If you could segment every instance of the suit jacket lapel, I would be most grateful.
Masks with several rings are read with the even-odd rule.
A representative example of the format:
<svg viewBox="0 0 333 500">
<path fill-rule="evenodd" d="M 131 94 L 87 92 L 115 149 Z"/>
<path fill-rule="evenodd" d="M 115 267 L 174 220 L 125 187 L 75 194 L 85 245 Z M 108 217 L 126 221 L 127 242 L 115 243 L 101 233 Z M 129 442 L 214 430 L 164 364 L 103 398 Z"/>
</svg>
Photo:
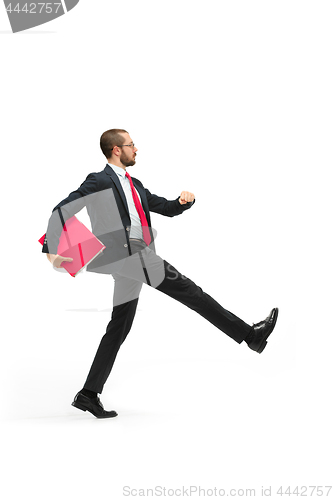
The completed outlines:
<svg viewBox="0 0 333 500">
<path fill-rule="evenodd" d="M 122 187 L 119 180 L 118 176 L 111 167 L 107 164 L 105 168 L 106 173 L 110 176 L 116 187 L 123 203 L 128 214 L 129 216 L 129 211 L 127 201 Z"/>
</svg>

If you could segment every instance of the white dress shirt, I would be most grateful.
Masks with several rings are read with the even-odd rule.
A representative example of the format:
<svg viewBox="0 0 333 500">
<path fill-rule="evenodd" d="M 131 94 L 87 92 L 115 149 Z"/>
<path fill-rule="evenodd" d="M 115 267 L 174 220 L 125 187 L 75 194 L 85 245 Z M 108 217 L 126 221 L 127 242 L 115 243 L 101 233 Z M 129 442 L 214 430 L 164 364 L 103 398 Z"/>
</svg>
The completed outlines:
<svg viewBox="0 0 333 500">
<path fill-rule="evenodd" d="M 108 164 L 114 171 L 117 175 L 124 192 L 129 210 L 130 217 L 131 223 L 130 238 L 134 238 L 143 239 L 143 235 L 141 221 L 138 213 L 135 206 L 132 193 L 130 184 L 129 179 L 125 176 L 126 172 L 125 170 L 119 167 L 112 164 Z M 141 198 L 139 192 L 134 188 L 141 203 Z"/>
</svg>

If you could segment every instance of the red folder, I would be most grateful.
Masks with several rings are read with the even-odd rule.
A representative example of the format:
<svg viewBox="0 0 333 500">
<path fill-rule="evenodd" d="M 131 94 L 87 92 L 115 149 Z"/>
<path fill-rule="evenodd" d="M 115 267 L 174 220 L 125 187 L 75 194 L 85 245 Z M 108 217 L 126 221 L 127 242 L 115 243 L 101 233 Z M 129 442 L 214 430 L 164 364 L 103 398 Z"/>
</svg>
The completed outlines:
<svg viewBox="0 0 333 500">
<path fill-rule="evenodd" d="M 62 262 L 61 267 L 65 269 L 70 275 L 74 277 L 86 266 L 91 262 L 106 248 L 104 244 L 82 223 L 73 215 L 63 226 L 63 230 L 59 240 L 57 254 L 66 257 L 74 258 L 72 262 Z M 38 241 L 43 245 L 46 234 L 44 234 Z"/>
</svg>

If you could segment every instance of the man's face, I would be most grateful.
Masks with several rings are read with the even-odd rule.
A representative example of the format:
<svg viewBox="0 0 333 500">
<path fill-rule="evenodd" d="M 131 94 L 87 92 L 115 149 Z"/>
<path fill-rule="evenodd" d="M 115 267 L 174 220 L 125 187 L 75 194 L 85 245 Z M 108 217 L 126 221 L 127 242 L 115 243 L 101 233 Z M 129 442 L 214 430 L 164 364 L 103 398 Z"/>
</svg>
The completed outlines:
<svg viewBox="0 0 333 500">
<path fill-rule="evenodd" d="M 126 167 L 135 165 L 135 160 L 137 149 L 134 145 L 132 140 L 129 134 L 121 134 L 124 138 L 124 142 L 121 148 L 121 152 L 120 159 L 121 163 Z"/>
</svg>

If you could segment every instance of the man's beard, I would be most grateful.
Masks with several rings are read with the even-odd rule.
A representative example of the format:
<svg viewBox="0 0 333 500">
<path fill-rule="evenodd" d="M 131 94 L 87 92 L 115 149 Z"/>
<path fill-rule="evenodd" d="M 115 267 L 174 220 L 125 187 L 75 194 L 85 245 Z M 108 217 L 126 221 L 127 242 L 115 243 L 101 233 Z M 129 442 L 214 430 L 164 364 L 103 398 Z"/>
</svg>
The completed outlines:
<svg viewBox="0 0 333 500">
<path fill-rule="evenodd" d="M 121 163 L 126 167 L 132 166 L 136 163 L 135 159 L 136 158 L 132 159 L 127 158 L 125 154 L 123 152 L 120 158 Z"/>
</svg>

